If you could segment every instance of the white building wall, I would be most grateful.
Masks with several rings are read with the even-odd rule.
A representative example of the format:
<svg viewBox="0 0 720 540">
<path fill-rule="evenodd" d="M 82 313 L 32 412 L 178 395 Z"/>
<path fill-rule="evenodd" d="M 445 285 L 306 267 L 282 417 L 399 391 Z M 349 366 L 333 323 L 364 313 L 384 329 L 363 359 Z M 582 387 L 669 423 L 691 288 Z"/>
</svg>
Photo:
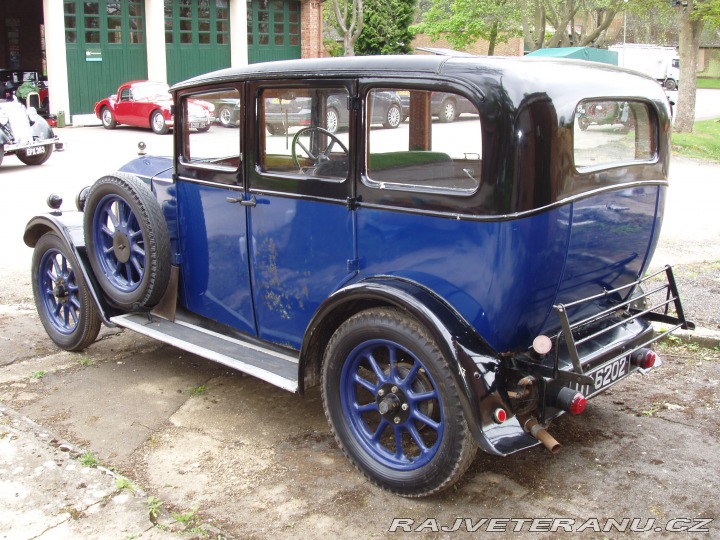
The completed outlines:
<svg viewBox="0 0 720 540">
<path fill-rule="evenodd" d="M 248 64 L 247 13 L 247 4 L 246 0 L 230 0 L 230 34 L 231 56 L 231 67 L 243 66 Z"/>
<path fill-rule="evenodd" d="M 43 5 L 48 82 L 50 89 L 50 108 L 52 113 L 56 114 L 60 111 L 64 111 L 66 122 L 70 123 L 71 113 L 69 103 L 69 89 L 65 40 L 64 11 L 63 2 L 55 0 L 43 0 Z"/>
<path fill-rule="evenodd" d="M 165 39 L 165 23 L 164 0 L 145 0 L 145 18 L 147 61 L 148 79 L 161 82 L 167 82 L 166 46 Z"/>
</svg>

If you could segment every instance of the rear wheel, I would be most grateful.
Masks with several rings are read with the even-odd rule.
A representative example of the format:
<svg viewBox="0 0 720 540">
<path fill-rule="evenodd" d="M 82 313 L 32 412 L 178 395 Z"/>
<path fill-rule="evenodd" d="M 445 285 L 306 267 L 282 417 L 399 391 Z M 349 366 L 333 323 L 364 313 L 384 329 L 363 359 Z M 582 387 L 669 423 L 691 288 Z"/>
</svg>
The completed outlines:
<svg viewBox="0 0 720 540">
<path fill-rule="evenodd" d="M 673 91 L 677 89 L 677 84 L 675 80 L 671 79 L 667 79 L 665 82 L 665 88 L 670 91 Z"/>
<path fill-rule="evenodd" d="M 221 125 L 225 127 L 229 128 L 234 126 L 232 119 L 232 109 L 227 106 L 222 106 L 218 112 L 217 116 Z"/>
<path fill-rule="evenodd" d="M 44 146 L 44 152 L 41 154 L 27 155 L 27 150 L 20 151 L 16 154 L 19 160 L 23 163 L 27 165 L 39 165 L 45 163 L 50 157 L 53 151 L 53 144 L 49 144 Z"/>
<path fill-rule="evenodd" d="M 55 233 L 47 233 L 40 238 L 35 247 L 32 262 L 32 281 L 35 303 L 41 321 L 46 331 L 55 344 L 64 350 L 77 351 L 84 349 L 95 340 L 100 330 L 101 320 L 82 275 L 74 266 L 67 245 Z"/>
<path fill-rule="evenodd" d="M 396 104 L 392 104 L 388 109 L 385 116 L 385 120 L 382 127 L 396 129 L 400 124 L 402 120 L 402 113 L 399 106 Z"/>
<path fill-rule="evenodd" d="M 338 131 L 339 127 L 339 115 L 336 109 L 331 107 L 327 110 L 326 121 L 326 128 L 329 132 L 334 134 Z"/>
<path fill-rule="evenodd" d="M 447 363 L 426 330 L 413 319 L 398 310 L 381 308 L 360 312 L 343 323 L 330 340 L 324 356 L 322 389 L 324 409 L 338 444 L 354 465 L 369 479 L 384 488 L 402 495 L 412 497 L 425 496 L 442 490 L 457 482 L 472 461 L 477 449 L 462 412 L 458 391 Z"/>
<path fill-rule="evenodd" d="M 266 127 L 270 135 L 280 135 L 285 133 L 286 131 L 283 125 L 281 124 L 267 124 Z"/>
</svg>

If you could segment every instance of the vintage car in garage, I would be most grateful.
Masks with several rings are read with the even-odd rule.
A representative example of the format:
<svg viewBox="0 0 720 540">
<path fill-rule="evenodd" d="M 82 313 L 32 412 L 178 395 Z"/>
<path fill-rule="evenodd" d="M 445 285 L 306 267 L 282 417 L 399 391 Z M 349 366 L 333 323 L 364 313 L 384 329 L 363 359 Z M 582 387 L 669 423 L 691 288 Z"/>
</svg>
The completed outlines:
<svg viewBox="0 0 720 540">
<path fill-rule="evenodd" d="M 173 102 L 166 83 L 147 81 L 133 81 L 122 84 L 119 88 L 117 93 L 96 103 L 94 107 L 95 115 L 99 118 L 106 129 L 114 129 L 118 124 L 122 124 L 152 129 L 156 134 L 166 134 L 174 125 L 174 116 L 172 112 Z M 214 120 L 214 105 L 206 102 L 193 102 L 189 111 L 188 126 L 199 131 L 207 131 L 210 127 Z"/>
<path fill-rule="evenodd" d="M 174 157 L 142 156 L 97 180 L 77 196 L 77 211 L 41 214 L 27 224 L 23 241 L 34 250 L 31 271 L 36 307 L 47 334 L 60 347 L 74 352 L 92 345 L 102 324 L 127 328 L 297 393 L 319 385 L 325 413 L 340 449 L 367 479 L 408 498 L 430 495 L 453 486 L 467 470 L 478 449 L 502 457 L 541 443 L 554 453 L 561 445 L 550 433 L 552 422 L 583 413 L 589 401 L 634 373 L 644 373 L 661 365 L 651 345 L 672 329 L 689 328 L 670 267 L 650 265 L 659 236 L 668 184 L 670 121 L 667 98 L 653 79 L 618 68 L 577 61 L 517 58 L 385 56 L 272 62 L 209 73 L 172 86 L 175 113 Z M 578 126 L 578 110 L 609 101 L 623 102 L 633 120 L 626 131 Z M 198 134 L 194 122 L 194 103 L 235 100 L 240 108 L 237 125 Z M 407 91 L 407 120 L 391 130 L 372 128 L 376 96 Z M 279 102 L 302 98 L 309 123 L 280 137 L 268 133 Z M 433 122 L 432 95 L 438 91 L 473 104 L 473 116 L 461 122 Z M 331 95 L 346 109 L 348 131 L 334 132 L 327 120 Z"/>
<path fill-rule="evenodd" d="M 33 107 L 27 107 L 15 99 L 8 101 L 0 101 L 0 165 L 5 156 L 14 155 L 23 163 L 27 165 L 39 165 L 46 162 L 50 157 L 54 149 L 63 150 L 63 145 L 56 136 L 45 118 L 41 117 Z"/>
</svg>

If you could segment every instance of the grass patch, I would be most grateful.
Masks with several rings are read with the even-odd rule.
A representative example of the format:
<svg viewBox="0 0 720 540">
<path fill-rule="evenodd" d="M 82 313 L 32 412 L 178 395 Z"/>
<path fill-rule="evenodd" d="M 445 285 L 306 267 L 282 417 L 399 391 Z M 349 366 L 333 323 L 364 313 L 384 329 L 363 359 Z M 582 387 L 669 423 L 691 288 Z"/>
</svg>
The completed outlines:
<svg viewBox="0 0 720 540">
<path fill-rule="evenodd" d="M 207 394 L 207 388 L 205 385 L 203 385 L 189 388 L 186 392 L 190 395 L 193 396 L 201 396 Z"/>
<path fill-rule="evenodd" d="M 76 361 L 76 362 L 82 366 L 89 366 L 94 364 L 94 362 L 91 358 L 87 357 L 82 357 Z"/>
<path fill-rule="evenodd" d="M 672 138 L 673 153 L 687 157 L 716 162 L 720 162 L 720 121 L 716 120 L 696 121 L 694 125 L 695 132 L 691 134 L 685 133 L 673 133 Z"/>
<path fill-rule="evenodd" d="M 41 370 L 33 372 L 30 376 L 32 380 L 33 379 L 38 380 L 42 378 L 46 375 L 46 371 Z"/>
<path fill-rule="evenodd" d="M 96 456 L 90 451 L 86 451 L 76 459 L 85 467 L 93 468 L 98 466 L 99 462 Z"/>
<path fill-rule="evenodd" d="M 134 493 L 136 489 L 134 485 L 130 480 L 125 477 L 120 477 L 116 479 L 116 489 L 122 491 L 120 490 L 126 489 Z"/>
<path fill-rule="evenodd" d="M 720 89 L 720 78 L 702 78 L 698 77 L 696 81 L 696 87 L 702 89 Z"/>
</svg>

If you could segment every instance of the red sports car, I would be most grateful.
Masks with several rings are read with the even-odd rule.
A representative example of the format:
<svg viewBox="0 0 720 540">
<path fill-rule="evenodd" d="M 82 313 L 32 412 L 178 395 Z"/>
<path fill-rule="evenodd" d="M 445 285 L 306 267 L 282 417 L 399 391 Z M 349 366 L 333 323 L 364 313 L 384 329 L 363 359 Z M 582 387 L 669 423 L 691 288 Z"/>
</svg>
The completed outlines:
<svg viewBox="0 0 720 540">
<path fill-rule="evenodd" d="M 113 129 L 119 124 L 126 124 L 145 128 L 150 127 L 156 134 L 166 134 L 174 124 L 174 119 L 171 111 L 172 99 L 166 83 L 149 81 L 130 81 L 119 86 L 118 93 L 96 103 L 94 109 L 96 116 L 101 119 L 103 126 L 107 129 Z M 189 108 L 189 126 L 200 131 L 208 131 L 214 119 L 214 106 L 208 102 L 195 101 Z"/>
</svg>

